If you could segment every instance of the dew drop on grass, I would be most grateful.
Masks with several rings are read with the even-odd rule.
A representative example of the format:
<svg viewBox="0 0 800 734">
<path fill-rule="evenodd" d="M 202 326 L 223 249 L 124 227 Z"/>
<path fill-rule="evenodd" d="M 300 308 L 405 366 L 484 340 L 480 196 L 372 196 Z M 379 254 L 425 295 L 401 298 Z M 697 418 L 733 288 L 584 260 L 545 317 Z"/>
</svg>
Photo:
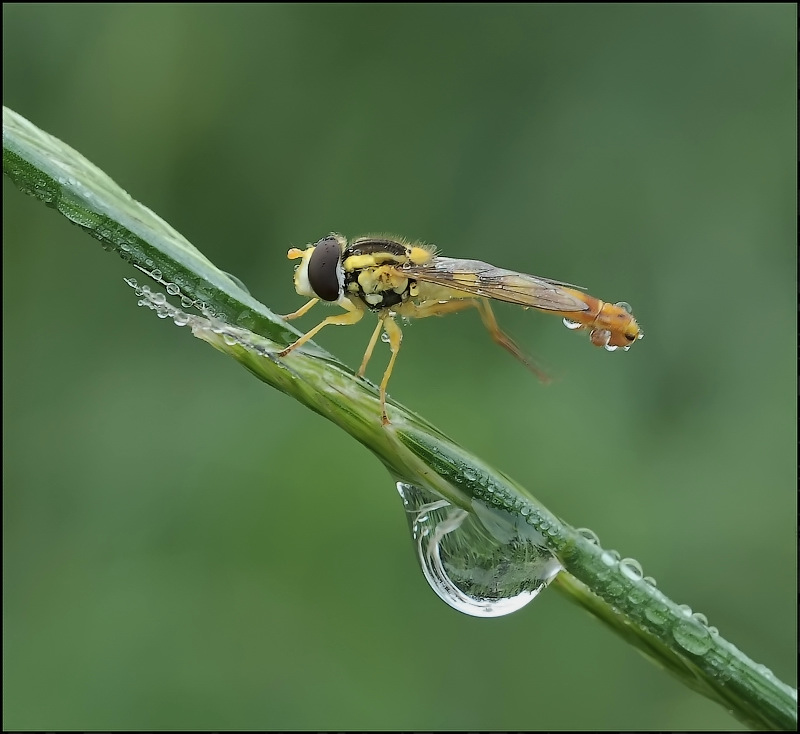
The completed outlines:
<svg viewBox="0 0 800 734">
<path fill-rule="evenodd" d="M 250 294 L 249 290 L 242 280 L 230 273 L 222 271 L 234 284 L 246 293 Z"/>
<path fill-rule="evenodd" d="M 631 558 L 624 558 L 619 562 L 619 567 L 622 574 L 631 580 L 638 581 L 643 578 L 643 571 L 639 562 Z"/>
<path fill-rule="evenodd" d="M 451 607 L 467 615 L 478 617 L 499 617 L 517 611 L 534 599 L 562 568 L 561 564 L 542 543 L 542 535 L 525 523 L 515 524 L 506 513 L 497 512 L 483 505 L 473 506 L 474 512 L 457 507 L 429 490 L 399 481 L 397 487 L 405 508 L 414 546 L 424 577 L 436 594 Z"/>
<path fill-rule="evenodd" d="M 703 654 L 709 650 L 713 644 L 713 640 L 708 628 L 695 619 L 679 619 L 674 625 L 672 629 L 672 634 L 677 643 L 688 652 L 699 655 Z"/>
</svg>

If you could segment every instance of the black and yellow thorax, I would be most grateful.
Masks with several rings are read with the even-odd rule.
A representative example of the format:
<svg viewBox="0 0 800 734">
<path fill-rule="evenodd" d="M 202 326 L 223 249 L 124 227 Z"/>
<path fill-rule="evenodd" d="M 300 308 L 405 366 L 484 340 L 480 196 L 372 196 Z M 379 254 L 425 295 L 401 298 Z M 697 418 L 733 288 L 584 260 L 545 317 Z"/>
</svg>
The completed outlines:
<svg viewBox="0 0 800 734">
<path fill-rule="evenodd" d="M 405 276 L 402 271 L 403 265 L 421 265 L 431 260 L 434 255 L 432 251 L 417 245 L 407 245 L 396 240 L 366 237 L 354 241 L 345 248 L 342 255 L 345 293 L 349 296 L 359 298 L 372 312 L 395 307 L 418 295 L 417 281 Z"/>
</svg>

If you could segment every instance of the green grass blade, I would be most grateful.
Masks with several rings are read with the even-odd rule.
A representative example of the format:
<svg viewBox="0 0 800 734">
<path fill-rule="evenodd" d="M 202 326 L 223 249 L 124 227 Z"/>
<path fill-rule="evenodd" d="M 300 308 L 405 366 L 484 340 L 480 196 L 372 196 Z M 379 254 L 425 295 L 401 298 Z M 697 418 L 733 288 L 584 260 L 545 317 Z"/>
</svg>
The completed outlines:
<svg viewBox="0 0 800 734">
<path fill-rule="evenodd" d="M 4 173 L 24 192 L 35 196 L 165 287 L 167 295 L 183 297 L 183 308 L 196 307 L 202 315 L 191 315 L 167 303 L 164 296 L 135 284 L 146 306 L 190 325 L 194 334 L 237 360 L 261 380 L 291 396 L 344 429 L 371 450 L 397 479 L 432 491 L 468 513 L 491 514 L 494 523 L 510 529 L 528 528 L 564 566 L 553 585 L 690 687 L 721 704 L 740 720 L 755 729 L 794 730 L 797 725 L 796 691 L 775 678 L 764 666 L 758 665 L 706 624 L 704 618 L 670 600 L 641 574 L 636 562 L 621 562 L 614 554 L 604 551 L 590 536 L 562 522 L 523 488 L 446 437 L 423 418 L 389 400 L 390 426 L 382 427 L 377 389 L 314 344 L 281 360 L 275 354 L 299 333 L 251 296 L 153 212 L 130 197 L 106 175 L 77 152 L 4 107 L 3 118 Z"/>
</svg>

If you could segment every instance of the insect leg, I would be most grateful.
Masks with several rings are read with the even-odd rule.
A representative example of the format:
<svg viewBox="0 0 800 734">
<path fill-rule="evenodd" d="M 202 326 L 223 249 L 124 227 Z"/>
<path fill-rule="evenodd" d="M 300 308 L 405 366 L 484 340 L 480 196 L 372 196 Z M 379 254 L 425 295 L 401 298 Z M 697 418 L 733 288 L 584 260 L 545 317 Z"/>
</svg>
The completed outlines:
<svg viewBox="0 0 800 734">
<path fill-rule="evenodd" d="M 446 315 L 472 306 L 478 310 L 484 325 L 493 340 L 509 352 L 539 378 L 543 382 L 549 382 L 550 378 L 542 368 L 538 366 L 533 358 L 525 354 L 512 338 L 499 327 L 489 302 L 481 298 L 467 298 L 463 299 L 452 300 L 441 303 L 437 301 L 427 303 L 423 302 L 412 310 L 408 309 L 402 313 L 411 318 L 423 318 L 431 316 Z"/>
<path fill-rule="evenodd" d="M 546 372 L 540 368 L 532 358 L 525 354 L 509 335 L 500 329 L 490 305 L 487 301 L 480 299 L 473 302 L 478 310 L 485 327 L 494 341 L 509 352 L 539 378 L 544 384 L 551 380 Z"/>
<path fill-rule="evenodd" d="M 315 327 L 299 338 L 293 343 L 281 351 L 276 354 L 280 357 L 283 357 L 298 347 L 310 340 L 323 328 L 328 325 L 349 325 L 357 323 L 363 316 L 366 310 L 360 309 L 353 305 L 350 305 L 351 310 L 348 310 L 344 313 L 328 317 L 321 322 Z"/>
<path fill-rule="evenodd" d="M 389 421 L 386 409 L 386 389 L 402 340 L 402 331 L 393 319 L 393 317 L 387 314 L 380 320 L 384 330 L 389 338 L 389 343 L 391 351 L 391 357 L 388 365 L 380 385 L 380 400 L 382 415 L 382 424 L 387 425 Z"/>
<path fill-rule="evenodd" d="M 292 320 L 301 316 L 308 312 L 311 308 L 319 302 L 320 298 L 313 298 L 299 309 L 289 314 L 282 316 L 283 320 Z"/>
<path fill-rule="evenodd" d="M 368 363 L 371 357 L 379 336 L 384 327 L 383 321 L 379 320 L 369 342 L 360 367 L 357 373 L 357 377 L 363 377 Z"/>
</svg>

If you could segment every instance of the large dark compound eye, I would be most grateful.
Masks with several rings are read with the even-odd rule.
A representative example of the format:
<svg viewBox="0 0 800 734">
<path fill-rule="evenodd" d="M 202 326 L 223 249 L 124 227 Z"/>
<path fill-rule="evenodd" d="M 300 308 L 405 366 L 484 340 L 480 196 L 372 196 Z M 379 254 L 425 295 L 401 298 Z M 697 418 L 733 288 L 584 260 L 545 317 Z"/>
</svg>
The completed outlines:
<svg viewBox="0 0 800 734">
<path fill-rule="evenodd" d="M 341 288 L 339 275 L 340 261 L 342 251 L 339 243 L 334 237 L 328 237 L 317 242 L 309 260 L 307 269 L 308 281 L 315 294 L 321 299 L 327 301 L 336 301 L 339 297 Z"/>
</svg>

